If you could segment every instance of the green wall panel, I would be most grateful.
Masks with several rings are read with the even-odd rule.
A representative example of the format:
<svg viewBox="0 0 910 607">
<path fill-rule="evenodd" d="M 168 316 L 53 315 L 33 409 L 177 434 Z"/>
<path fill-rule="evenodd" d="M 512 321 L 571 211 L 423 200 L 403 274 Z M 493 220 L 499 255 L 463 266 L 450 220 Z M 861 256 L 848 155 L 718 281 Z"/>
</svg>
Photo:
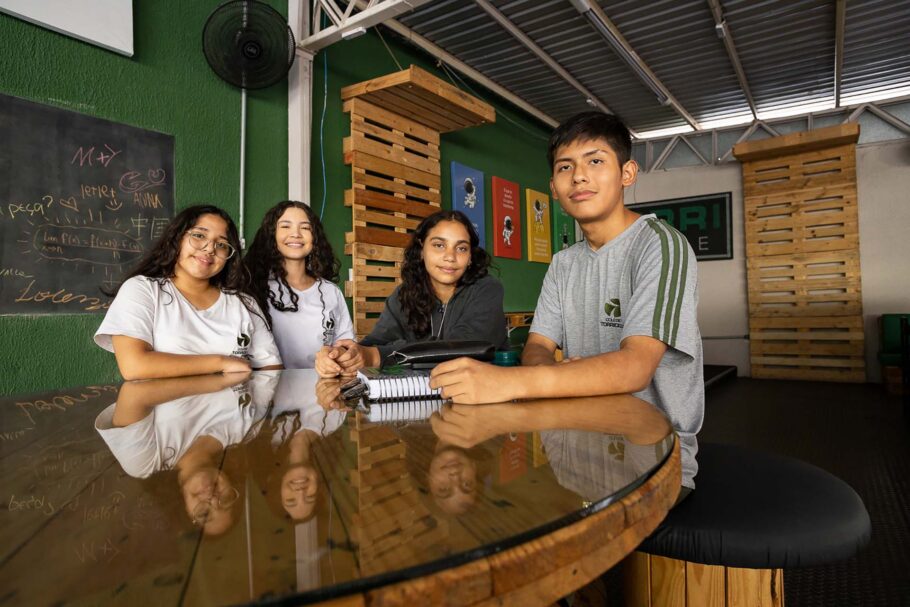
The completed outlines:
<svg viewBox="0 0 910 607">
<path fill-rule="evenodd" d="M 312 206 L 320 211 L 326 192 L 323 219 L 333 247 L 343 262 L 343 277 L 347 277 L 351 258 L 343 255 L 344 233 L 351 230 L 351 209 L 343 205 L 343 192 L 351 186 L 350 167 L 343 165 L 342 139 L 350 133 L 350 116 L 342 112 L 341 87 L 398 71 L 398 67 L 376 33 L 372 30 L 358 39 L 338 43 L 319 53 L 314 63 L 312 162 L 311 178 Z M 522 224 L 524 230 L 524 190 L 529 187 L 547 193 L 550 172 L 546 162 L 546 141 L 550 130 L 484 89 L 472 85 L 473 89 L 497 110 L 497 122 L 442 135 L 441 150 L 443 208 L 451 208 L 450 162 L 454 160 L 484 172 L 487 241 L 492 252 L 492 210 L 491 177 L 495 175 L 520 184 L 522 203 Z M 507 311 L 533 310 L 548 264 L 527 262 L 525 249 L 522 261 L 494 257 L 494 271 L 505 285 L 505 307 Z M 414 64 L 430 71 L 444 80 L 448 80 L 446 73 L 436 66 L 436 60 L 421 51 L 401 42 L 386 30 L 384 36 L 399 63 L 403 66 Z M 323 134 L 326 170 L 324 190 L 320 151 L 320 130 Z M 326 59 L 328 63 L 328 94 L 325 89 Z M 321 128 L 324 96 L 326 100 L 324 123 Z"/>
<path fill-rule="evenodd" d="M 175 135 L 175 199 L 178 208 L 209 201 L 224 207 L 237 219 L 239 204 L 240 91 L 220 80 L 208 67 L 201 49 L 202 29 L 209 14 L 219 1 L 139 0 L 133 2 L 135 55 L 128 58 L 30 24 L 0 13 L 0 92 L 115 121 Z M 101 315 L 0 316 L 0 394 L 15 394 L 119 379 L 113 356 L 97 347 L 90 338 L 101 321 Z M 247 238 L 251 236 L 266 208 L 287 194 L 287 86 L 283 83 L 264 90 L 249 92 L 247 127 Z M 287 15 L 285 0 L 269 2 L 281 13 Z"/>
</svg>

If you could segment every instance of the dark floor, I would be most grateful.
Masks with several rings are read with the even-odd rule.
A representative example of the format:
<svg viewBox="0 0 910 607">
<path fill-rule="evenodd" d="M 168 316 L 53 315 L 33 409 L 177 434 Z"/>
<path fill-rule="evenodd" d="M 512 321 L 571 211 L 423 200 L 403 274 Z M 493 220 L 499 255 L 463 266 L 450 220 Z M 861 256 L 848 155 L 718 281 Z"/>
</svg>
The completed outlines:
<svg viewBox="0 0 910 607">
<path fill-rule="evenodd" d="M 784 570 L 786 607 L 887 606 L 910 606 L 910 406 L 905 410 L 900 397 L 886 395 L 882 387 L 874 384 L 846 384 L 730 378 L 716 382 L 707 390 L 705 423 L 698 440 L 736 444 L 798 458 L 827 470 L 850 484 L 862 498 L 871 517 L 872 535 L 870 544 L 856 556 L 846 561 L 825 566 Z M 617 580 L 608 575 L 609 604 L 617 604 Z"/>
</svg>

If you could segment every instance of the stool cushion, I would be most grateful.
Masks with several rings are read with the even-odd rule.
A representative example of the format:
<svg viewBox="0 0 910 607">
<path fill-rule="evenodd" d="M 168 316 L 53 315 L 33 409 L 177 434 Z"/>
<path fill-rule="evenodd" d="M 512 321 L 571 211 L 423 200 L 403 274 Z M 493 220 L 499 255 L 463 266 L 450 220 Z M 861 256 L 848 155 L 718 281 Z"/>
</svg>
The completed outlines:
<svg viewBox="0 0 910 607">
<path fill-rule="evenodd" d="M 869 516 L 861 499 L 849 485 L 824 470 L 795 459 L 763 453 L 731 445 L 702 443 L 697 456 L 699 466 L 696 490 L 673 510 L 653 534 L 642 543 L 638 550 L 655 555 L 704 564 L 759 569 L 770 569 L 813 565 L 850 557 L 868 542 L 871 531 Z"/>
</svg>

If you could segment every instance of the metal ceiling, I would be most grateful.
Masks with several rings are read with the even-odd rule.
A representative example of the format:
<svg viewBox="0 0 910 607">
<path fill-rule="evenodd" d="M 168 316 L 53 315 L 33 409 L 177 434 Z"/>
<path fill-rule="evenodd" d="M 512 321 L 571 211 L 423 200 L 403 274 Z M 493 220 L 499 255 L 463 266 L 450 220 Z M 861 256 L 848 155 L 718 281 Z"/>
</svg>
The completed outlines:
<svg viewBox="0 0 910 607">
<path fill-rule="evenodd" d="M 709 128 L 721 120 L 753 120 L 750 95 L 759 119 L 813 105 L 817 109 L 835 107 L 836 83 L 841 104 L 850 104 L 858 95 L 876 92 L 882 97 L 910 94 L 910 4 L 905 0 L 642 0 L 598 1 L 597 6 L 640 61 L 638 69 L 650 72 L 671 98 L 664 103 L 577 9 L 585 0 L 435 0 L 399 17 L 398 21 L 557 121 L 593 106 L 610 109 L 638 135 L 665 129 Z"/>
</svg>

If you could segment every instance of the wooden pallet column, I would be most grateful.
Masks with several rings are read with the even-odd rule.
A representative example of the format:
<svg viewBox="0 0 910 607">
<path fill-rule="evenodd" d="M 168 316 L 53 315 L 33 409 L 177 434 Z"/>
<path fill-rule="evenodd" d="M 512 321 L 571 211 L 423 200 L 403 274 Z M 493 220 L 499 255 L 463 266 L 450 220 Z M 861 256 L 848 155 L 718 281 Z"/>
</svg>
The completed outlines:
<svg viewBox="0 0 910 607">
<path fill-rule="evenodd" d="M 440 209 L 441 199 L 440 134 L 495 121 L 495 112 L 492 107 L 417 67 L 413 66 L 405 70 L 343 88 L 344 111 L 351 114 L 351 135 L 344 139 L 344 161 L 352 168 L 352 187 L 345 192 L 344 204 L 352 208 L 354 230 L 346 234 L 345 253 L 352 256 L 353 279 L 345 284 L 345 294 L 353 299 L 354 332 L 359 339 L 371 331 L 384 307 L 385 300 L 399 282 L 404 249 L 420 221 Z"/>
<path fill-rule="evenodd" d="M 860 125 L 846 124 L 735 145 L 733 154 L 742 162 L 749 306 L 752 377 L 855 382 L 865 382 L 864 340 L 860 267 L 855 151 Z"/>
</svg>

